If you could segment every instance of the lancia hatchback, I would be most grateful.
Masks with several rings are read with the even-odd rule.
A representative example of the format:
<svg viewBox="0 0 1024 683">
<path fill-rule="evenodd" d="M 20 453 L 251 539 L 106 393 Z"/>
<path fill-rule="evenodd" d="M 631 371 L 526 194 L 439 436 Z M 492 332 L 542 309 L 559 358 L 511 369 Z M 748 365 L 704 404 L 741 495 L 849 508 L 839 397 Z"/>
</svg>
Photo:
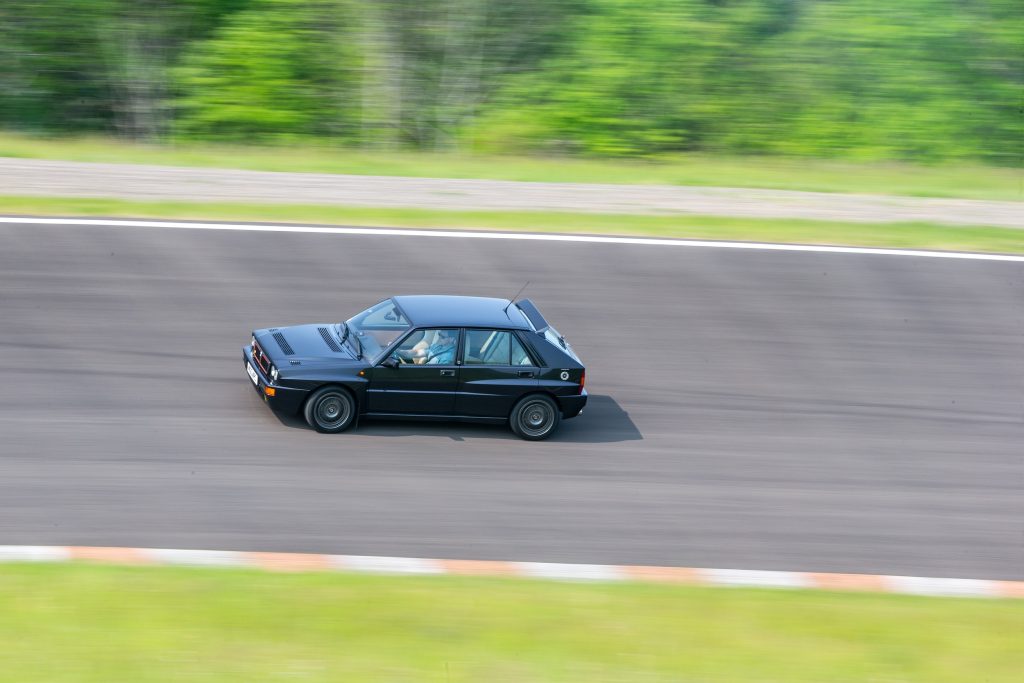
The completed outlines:
<svg viewBox="0 0 1024 683">
<path fill-rule="evenodd" d="M 506 424 L 522 439 L 542 440 L 554 433 L 562 419 L 577 417 L 586 405 L 585 367 L 564 337 L 553 328 L 529 299 L 514 301 L 482 297 L 417 295 L 389 297 L 343 322 L 260 329 L 254 330 L 249 344 L 242 349 L 244 368 L 255 390 L 272 409 L 302 416 L 311 427 L 322 433 L 343 432 L 361 418 L 455 421 Z"/>
</svg>

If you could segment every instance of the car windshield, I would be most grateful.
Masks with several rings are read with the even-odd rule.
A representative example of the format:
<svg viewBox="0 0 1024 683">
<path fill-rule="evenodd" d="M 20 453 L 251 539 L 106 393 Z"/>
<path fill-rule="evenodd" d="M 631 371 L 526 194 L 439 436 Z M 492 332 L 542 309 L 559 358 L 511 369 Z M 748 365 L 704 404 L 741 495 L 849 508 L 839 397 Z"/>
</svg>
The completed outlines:
<svg viewBox="0 0 1024 683">
<path fill-rule="evenodd" d="M 387 299 L 367 309 L 346 321 L 351 339 L 355 346 L 361 346 L 362 356 L 370 358 L 374 357 L 410 328 L 410 324 L 393 300 Z M 355 349 L 359 353 L 361 349 Z"/>
</svg>

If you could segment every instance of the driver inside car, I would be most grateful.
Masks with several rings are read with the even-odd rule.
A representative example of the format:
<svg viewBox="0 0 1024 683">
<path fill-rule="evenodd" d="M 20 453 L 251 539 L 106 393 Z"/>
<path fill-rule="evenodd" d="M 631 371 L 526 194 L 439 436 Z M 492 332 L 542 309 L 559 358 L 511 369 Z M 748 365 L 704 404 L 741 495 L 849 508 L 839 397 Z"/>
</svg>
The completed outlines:
<svg viewBox="0 0 1024 683">
<path fill-rule="evenodd" d="M 417 364 L 431 364 L 450 365 L 454 364 L 456 347 L 455 342 L 455 334 L 454 330 L 439 329 L 434 336 L 434 342 L 428 345 L 425 339 L 419 342 L 406 354 L 400 354 L 407 360 L 411 360 Z"/>
</svg>

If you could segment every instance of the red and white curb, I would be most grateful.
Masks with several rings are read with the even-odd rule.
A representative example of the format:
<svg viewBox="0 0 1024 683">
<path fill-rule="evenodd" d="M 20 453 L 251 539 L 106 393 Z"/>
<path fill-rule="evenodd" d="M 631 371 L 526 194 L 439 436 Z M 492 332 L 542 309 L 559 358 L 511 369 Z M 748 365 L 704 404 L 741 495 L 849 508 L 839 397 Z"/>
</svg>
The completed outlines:
<svg viewBox="0 0 1024 683">
<path fill-rule="evenodd" d="M 1024 581 L 990 580 L 877 575 L 701 568 L 432 559 L 395 557 L 201 550 L 65 546 L 0 546 L 0 564 L 14 562 L 65 562 L 76 561 L 126 565 L 163 565 L 248 568 L 272 571 L 335 571 L 380 574 L 480 576 L 531 578 L 574 581 L 671 583 L 710 586 L 726 586 L 875 592 L 933 596 L 1024 599 Z"/>
</svg>

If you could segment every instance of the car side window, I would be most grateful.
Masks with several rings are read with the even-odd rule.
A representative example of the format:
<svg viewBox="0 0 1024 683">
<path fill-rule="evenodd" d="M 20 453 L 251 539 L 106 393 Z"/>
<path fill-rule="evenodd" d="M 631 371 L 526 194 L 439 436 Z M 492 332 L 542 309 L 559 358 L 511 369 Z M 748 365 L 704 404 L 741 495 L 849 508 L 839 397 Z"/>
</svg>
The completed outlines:
<svg viewBox="0 0 1024 683">
<path fill-rule="evenodd" d="M 462 363 L 466 365 L 533 365 L 532 361 L 521 343 L 511 332 L 499 330 L 468 330 L 463 350 Z"/>
<path fill-rule="evenodd" d="M 486 363 L 483 354 L 489 350 L 492 346 L 495 336 L 499 334 L 497 330 L 467 330 L 464 345 L 462 352 L 462 363 L 465 365 L 477 365 Z"/>
<path fill-rule="evenodd" d="M 458 342 L 458 330 L 454 329 L 441 328 L 435 329 L 417 330 L 410 334 L 391 355 L 401 363 L 423 365 L 454 365 L 456 349 Z"/>
<path fill-rule="evenodd" d="M 513 335 L 511 337 L 511 364 L 518 366 L 532 366 L 534 365 L 533 361 L 521 342 Z"/>
</svg>

